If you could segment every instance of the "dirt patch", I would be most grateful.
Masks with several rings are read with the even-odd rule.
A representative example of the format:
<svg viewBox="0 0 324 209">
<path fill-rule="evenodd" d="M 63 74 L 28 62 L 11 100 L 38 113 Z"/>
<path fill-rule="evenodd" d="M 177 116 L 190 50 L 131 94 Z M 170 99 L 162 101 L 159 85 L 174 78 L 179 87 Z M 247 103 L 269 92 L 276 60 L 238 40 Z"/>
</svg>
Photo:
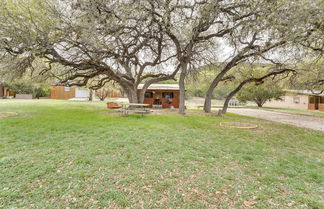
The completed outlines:
<svg viewBox="0 0 324 209">
<path fill-rule="evenodd" d="M 324 117 L 305 115 L 290 113 L 286 113 L 271 111 L 259 109 L 239 108 L 229 108 L 228 111 L 229 112 L 238 114 L 248 116 L 264 119 L 281 123 L 292 125 L 299 127 L 307 128 L 315 130 L 323 131 L 324 133 Z"/>
</svg>

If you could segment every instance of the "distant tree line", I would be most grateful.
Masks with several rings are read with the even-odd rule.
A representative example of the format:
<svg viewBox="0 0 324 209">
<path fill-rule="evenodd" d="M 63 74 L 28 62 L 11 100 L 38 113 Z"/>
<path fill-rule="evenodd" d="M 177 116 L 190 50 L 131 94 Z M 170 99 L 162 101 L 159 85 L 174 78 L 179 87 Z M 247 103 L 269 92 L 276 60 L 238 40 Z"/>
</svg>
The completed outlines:
<svg viewBox="0 0 324 209">
<path fill-rule="evenodd" d="M 111 81 L 117 83 L 126 94 L 130 102 L 143 102 L 145 92 L 151 84 L 176 79 L 180 87 L 180 97 L 179 114 L 185 114 L 185 82 L 188 76 L 202 67 L 218 63 L 217 70 L 210 78 L 210 82 L 203 93 L 205 98 L 204 111 L 211 112 L 211 101 L 215 90 L 230 80 L 235 84 L 233 90 L 227 94 L 222 113 L 226 113 L 226 101 L 239 92 L 246 85 L 262 83 L 266 80 L 295 75 L 304 70 L 309 71 L 313 69 L 298 68 L 299 63 L 318 59 L 323 56 L 324 38 L 323 13 L 323 1 L 283 0 L 270 1 L 266 0 L 195 0 L 191 1 L 181 0 L 106 1 L 94 1 L 84 0 L 70 1 L 48 0 L 34 0 L 32 1 L 2 1 L 0 8 L 0 59 L 3 72 L 22 75 L 27 71 L 59 80 L 62 85 L 77 86 L 88 86 L 94 89 L 99 89 Z M 265 63 L 270 64 L 258 75 L 251 74 L 242 67 L 247 63 Z M 314 86 L 323 86 L 322 79 L 312 79 Z M 137 88 L 140 83 L 144 83 L 144 87 L 137 94 Z"/>
<path fill-rule="evenodd" d="M 32 84 L 30 83 L 18 82 L 15 82 L 11 83 L 5 83 L 4 86 L 12 91 L 16 94 L 32 94 L 33 96 L 33 98 L 37 98 L 38 99 L 41 97 L 48 97 L 50 94 L 50 89 L 46 87 Z"/>
</svg>

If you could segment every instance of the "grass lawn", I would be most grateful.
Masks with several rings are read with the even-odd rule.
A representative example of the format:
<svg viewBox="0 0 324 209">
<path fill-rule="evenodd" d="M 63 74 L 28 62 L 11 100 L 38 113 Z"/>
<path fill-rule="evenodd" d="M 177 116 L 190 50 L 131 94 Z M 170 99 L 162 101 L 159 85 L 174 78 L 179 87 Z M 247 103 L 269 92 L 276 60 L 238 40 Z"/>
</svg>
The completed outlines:
<svg viewBox="0 0 324 209">
<path fill-rule="evenodd" d="M 196 110 L 191 112 L 190 116 L 184 117 L 175 114 L 138 116 L 121 116 L 109 114 L 102 102 L 73 102 L 69 101 L 37 100 L 30 101 L 0 100 L 0 112 L 16 112 L 20 115 L 9 118 L 0 118 L 0 208 L 126 208 L 260 208 L 323 208 L 324 133 L 232 114 L 222 118 L 202 115 Z M 225 128 L 218 124 L 223 121 L 247 121 L 259 124 L 260 128 L 253 130 L 242 130 Z"/>
</svg>

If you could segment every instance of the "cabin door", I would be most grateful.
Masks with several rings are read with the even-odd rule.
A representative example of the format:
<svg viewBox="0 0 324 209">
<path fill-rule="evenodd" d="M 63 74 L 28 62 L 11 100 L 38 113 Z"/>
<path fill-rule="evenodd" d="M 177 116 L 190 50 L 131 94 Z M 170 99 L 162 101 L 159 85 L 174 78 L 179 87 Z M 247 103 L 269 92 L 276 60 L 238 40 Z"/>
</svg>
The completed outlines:
<svg viewBox="0 0 324 209">
<path fill-rule="evenodd" d="M 163 92 L 162 95 L 162 107 L 165 108 L 171 108 L 169 107 L 174 106 L 173 102 L 174 98 L 174 93 L 172 92 Z"/>
<path fill-rule="evenodd" d="M 75 97 L 78 98 L 89 98 L 90 96 L 90 91 L 87 89 L 80 88 L 76 88 L 75 93 Z"/>
<path fill-rule="evenodd" d="M 315 105 L 315 110 L 318 110 L 319 109 L 320 97 L 319 96 L 315 96 L 315 103 L 314 107 Z"/>
<path fill-rule="evenodd" d="M 5 96 L 4 93 L 5 89 L 4 86 L 0 85 L 0 97 L 4 97 Z"/>
</svg>

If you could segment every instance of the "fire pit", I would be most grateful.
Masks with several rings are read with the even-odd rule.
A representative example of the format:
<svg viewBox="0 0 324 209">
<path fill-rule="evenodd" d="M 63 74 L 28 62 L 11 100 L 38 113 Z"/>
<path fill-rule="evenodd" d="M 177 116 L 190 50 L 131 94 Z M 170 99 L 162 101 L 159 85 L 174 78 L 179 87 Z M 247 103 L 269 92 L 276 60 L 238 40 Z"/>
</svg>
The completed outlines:
<svg viewBox="0 0 324 209">
<path fill-rule="evenodd" d="M 18 113 L 14 112 L 0 112 L 0 118 L 4 118 L 11 117 L 18 115 Z"/>
<path fill-rule="evenodd" d="M 258 128 L 258 125 L 250 123 L 244 122 L 222 122 L 221 121 L 220 126 L 229 128 L 244 129 L 254 129 Z"/>
</svg>

